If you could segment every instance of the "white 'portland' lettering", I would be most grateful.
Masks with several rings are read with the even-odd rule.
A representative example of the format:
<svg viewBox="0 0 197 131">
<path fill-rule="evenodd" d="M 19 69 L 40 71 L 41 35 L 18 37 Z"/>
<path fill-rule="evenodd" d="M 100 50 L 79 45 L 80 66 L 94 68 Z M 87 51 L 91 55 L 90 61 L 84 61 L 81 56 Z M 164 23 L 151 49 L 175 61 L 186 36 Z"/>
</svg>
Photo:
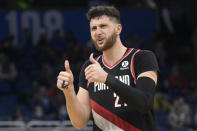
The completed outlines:
<svg viewBox="0 0 197 131">
<path fill-rule="evenodd" d="M 102 83 L 100 83 L 94 82 L 94 92 L 106 90 L 110 89 L 109 88 L 106 84 Z M 115 76 L 115 78 L 120 80 L 122 82 L 128 85 L 130 85 L 130 79 L 129 75 L 123 75 L 121 76 Z"/>
</svg>

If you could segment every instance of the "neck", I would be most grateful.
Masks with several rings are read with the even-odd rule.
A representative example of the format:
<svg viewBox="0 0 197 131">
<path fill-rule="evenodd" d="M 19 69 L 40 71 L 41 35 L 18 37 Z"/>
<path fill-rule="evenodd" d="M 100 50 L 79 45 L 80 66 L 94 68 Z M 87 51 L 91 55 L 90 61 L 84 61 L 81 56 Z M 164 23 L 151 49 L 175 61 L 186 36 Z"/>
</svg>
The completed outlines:
<svg viewBox="0 0 197 131">
<path fill-rule="evenodd" d="M 109 49 L 105 51 L 103 51 L 103 56 L 106 62 L 110 65 L 114 64 L 114 63 L 122 57 L 126 51 L 127 48 L 124 46 L 120 40 L 120 39 L 118 36 L 116 43 Z"/>
</svg>

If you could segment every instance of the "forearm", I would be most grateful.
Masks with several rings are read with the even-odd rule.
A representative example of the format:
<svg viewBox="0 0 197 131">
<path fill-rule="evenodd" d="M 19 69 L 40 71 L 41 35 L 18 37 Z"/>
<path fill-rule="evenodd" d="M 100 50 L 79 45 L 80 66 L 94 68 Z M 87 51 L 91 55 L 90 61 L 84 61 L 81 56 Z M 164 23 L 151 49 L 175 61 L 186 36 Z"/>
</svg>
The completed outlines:
<svg viewBox="0 0 197 131">
<path fill-rule="evenodd" d="M 69 91 L 69 93 L 65 91 L 64 93 L 66 100 L 66 104 L 68 113 L 71 121 L 74 127 L 80 129 L 78 128 L 82 128 L 86 126 L 88 122 L 89 118 L 89 114 L 88 113 L 81 104 L 78 99 L 75 92 L 73 91 L 71 94 Z"/>
<path fill-rule="evenodd" d="M 137 110 L 141 112 L 146 112 L 152 109 L 154 101 L 155 83 L 150 78 L 146 77 L 139 78 L 136 83 L 136 87 L 135 88 L 125 84 L 119 80 L 117 79 L 113 76 L 109 74 L 108 73 L 107 79 L 105 83 L 107 85 L 123 100 L 131 107 L 136 109 Z"/>
</svg>

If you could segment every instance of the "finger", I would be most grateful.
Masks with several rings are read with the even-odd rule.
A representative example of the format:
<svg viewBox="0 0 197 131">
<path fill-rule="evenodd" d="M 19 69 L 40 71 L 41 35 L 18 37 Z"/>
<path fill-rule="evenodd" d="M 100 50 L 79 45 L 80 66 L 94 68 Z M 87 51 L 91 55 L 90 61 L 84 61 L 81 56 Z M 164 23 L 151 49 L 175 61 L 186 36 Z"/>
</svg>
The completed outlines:
<svg viewBox="0 0 197 131">
<path fill-rule="evenodd" d="M 59 73 L 59 76 L 69 77 L 70 75 L 68 72 L 62 71 Z"/>
<path fill-rule="evenodd" d="M 57 82 L 57 86 L 60 90 L 61 88 L 61 86 L 63 81 L 58 79 Z"/>
<path fill-rule="evenodd" d="M 69 85 L 69 82 L 68 81 L 64 81 L 64 85 Z"/>
<path fill-rule="evenodd" d="M 65 60 L 65 70 L 70 73 L 71 72 L 72 72 L 70 68 L 69 61 L 67 60 Z"/>
<path fill-rule="evenodd" d="M 57 82 L 57 87 L 61 89 L 62 88 L 62 84 L 67 85 L 69 84 L 69 82 L 65 80 L 62 80 L 58 79 Z"/>
<path fill-rule="evenodd" d="M 60 75 L 56 78 L 58 78 L 58 80 L 61 80 L 64 81 L 62 80 L 69 81 L 69 79 L 70 78 L 66 77 Z"/>
<path fill-rule="evenodd" d="M 93 72 L 95 70 L 93 68 L 89 68 L 89 69 L 85 71 L 85 76 Z"/>
<path fill-rule="evenodd" d="M 90 62 L 94 64 L 98 64 L 98 62 L 93 58 L 93 54 L 92 52 L 89 58 Z"/>
<path fill-rule="evenodd" d="M 94 66 L 91 65 L 93 64 L 89 65 L 89 66 L 85 68 L 85 72 Z"/>
<path fill-rule="evenodd" d="M 87 66 L 84 72 L 88 72 L 86 71 L 91 70 L 93 69 L 93 65 L 89 65 L 88 68 Z"/>
<path fill-rule="evenodd" d="M 90 73 L 85 76 L 88 81 L 91 79 L 92 79 L 93 73 Z"/>
<path fill-rule="evenodd" d="M 60 89 L 61 89 L 61 84 L 59 83 L 57 83 L 57 88 Z"/>
<path fill-rule="evenodd" d="M 63 80 L 58 79 L 57 82 L 57 83 L 62 84 Z"/>
<path fill-rule="evenodd" d="M 64 82 L 66 81 L 64 79 L 63 82 L 61 86 L 61 88 L 65 88 L 63 89 L 68 88 L 68 82 Z"/>
</svg>

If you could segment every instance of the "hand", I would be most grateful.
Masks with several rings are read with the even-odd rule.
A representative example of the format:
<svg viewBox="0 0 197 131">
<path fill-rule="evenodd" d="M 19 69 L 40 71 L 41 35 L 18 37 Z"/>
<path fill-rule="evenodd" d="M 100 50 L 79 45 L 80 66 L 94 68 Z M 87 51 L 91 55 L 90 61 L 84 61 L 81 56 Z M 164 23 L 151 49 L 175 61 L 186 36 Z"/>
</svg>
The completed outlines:
<svg viewBox="0 0 197 131">
<path fill-rule="evenodd" d="M 105 83 L 107 76 L 107 74 L 100 65 L 93 57 L 93 53 L 92 52 L 89 59 L 92 64 L 88 66 L 85 70 L 85 76 L 89 83 L 92 82 L 96 82 Z"/>
<path fill-rule="evenodd" d="M 73 82 L 74 80 L 72 72 L 70 68 L 68 60 L 66 60 L 65 63 L 65 70 L 67 71 L 61 71 L 58 76 L 57 79 L 57 86 L 60 90 L 64 91 L 69 90 L 67 91 L 74 90 Z M 64 81 L 64 85 L 67 85 L 68 86 L 68 90 L 67 88 L 62 88 L 63 81 Z"/>
</svg>

